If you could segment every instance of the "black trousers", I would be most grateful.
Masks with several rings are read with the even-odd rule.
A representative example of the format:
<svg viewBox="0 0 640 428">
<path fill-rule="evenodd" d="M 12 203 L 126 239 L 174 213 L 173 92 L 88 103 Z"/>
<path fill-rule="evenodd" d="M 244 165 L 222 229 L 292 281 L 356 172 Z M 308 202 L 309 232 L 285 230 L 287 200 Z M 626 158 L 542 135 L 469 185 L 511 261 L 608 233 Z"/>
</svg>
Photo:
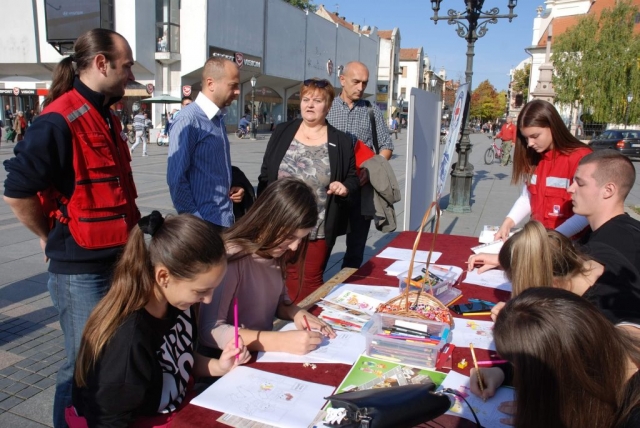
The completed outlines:
<svg viewBox="0 0 640 428">
<path fill-rule="evenodd" d="M 343 261 L 342 268 L 359 268 L 362 264 L 364 252 L 371 224 L 371 220 L 361 215 L 360 197 L 352 206 L 349 212 L 350 231 L 346 236 L 346 241 L 347 247 Z"/>
</svg>

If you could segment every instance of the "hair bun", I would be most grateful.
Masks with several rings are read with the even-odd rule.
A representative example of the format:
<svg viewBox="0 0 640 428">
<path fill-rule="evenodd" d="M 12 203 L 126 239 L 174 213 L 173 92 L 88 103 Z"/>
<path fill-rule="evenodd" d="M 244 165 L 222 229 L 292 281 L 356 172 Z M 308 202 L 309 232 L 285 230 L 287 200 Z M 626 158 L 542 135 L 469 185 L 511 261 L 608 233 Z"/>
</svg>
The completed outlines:
<svg viewBox="0 0 640 428">
<path fill-rule="evenodd" d="M 159 211 L 155 210 L 151 212 L 151 214 L 141 218 L 138 222 L 139 228 L 146 234 L 153 236 L 160 228 L 164 224 L 164 219 L 162 215 Z"/>
</svg>

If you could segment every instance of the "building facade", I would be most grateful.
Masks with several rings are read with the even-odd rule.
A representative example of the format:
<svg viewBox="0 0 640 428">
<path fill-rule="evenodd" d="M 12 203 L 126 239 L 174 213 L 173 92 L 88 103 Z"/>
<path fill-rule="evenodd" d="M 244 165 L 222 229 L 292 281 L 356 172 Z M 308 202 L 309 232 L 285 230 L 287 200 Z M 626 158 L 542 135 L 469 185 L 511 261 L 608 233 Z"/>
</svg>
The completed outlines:
<svg viewBox="0 0 640 428">
<path fill-rule="evenodd" d="M 378 30 L 377 33 L 379 37 L 379 63 L 377 71 L 376 103 L 386 117 L 393 116 L 398 107 L 399 88 L 400 60 L 401 39 L 399 27 L 392 30 Z"/>
<path fill-rule="evenodd" d="M 315 14 L 300 10 L 281 0 L 188 0 L 149 0 L 143 1 L 110 0 L 101 2 L 109 6 L 113 17 L 113 29 L 123 35 L 131 45 L 135 62 L 133 69 L 136 80 L 116 108 L 124 118 L 138 108 L 151 111 L 153 122 L 160 126 L 164 113 L 176 105 L 149 104 L 142 101 L 147 97 L 165 94 L 179 98 L 186 94 L 196 97 L 201 87 L 201 75 L 204 62 L 211 56 L 224 56 L 235 61 L 240 66 L 241 92 L 239 99 L 230 106 L 226 121 L 229 130 L 236 128 L 240 116 L 250 112 L 253 99 L 253 109 L 264 126 L 290 119 L 299 113 L 299 86 L 304 79 L 315 77 L 325 78 L 339 88 L 338 72 L 345 63 L 354 60 L 361 61 L 371 70 L 378 70 L 379 38 L 375 30 L 365 34 L 334 24 Z M 6 16 L 22 16 L 26 20 L 7 20 L 0 38 L 0 87 L 3 105 L 9 104 L 13 110 L 23 110 L 28 107 L 37 108 L 48 91 L 53 69 L 63 56 L 47 42 L 46 9 L 52 7 L 46 0 L 35 0 L 28 2 L 12 2 L 5 6 Z M 257 78 L 255 88 L 251 84 L 251 77 Z"/>
</svg>

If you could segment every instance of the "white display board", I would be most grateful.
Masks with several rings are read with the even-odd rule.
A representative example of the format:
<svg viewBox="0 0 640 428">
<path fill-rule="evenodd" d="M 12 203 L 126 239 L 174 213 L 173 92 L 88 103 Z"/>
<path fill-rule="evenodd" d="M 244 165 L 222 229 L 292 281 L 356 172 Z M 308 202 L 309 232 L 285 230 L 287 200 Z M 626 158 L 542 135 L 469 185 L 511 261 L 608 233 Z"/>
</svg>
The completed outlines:
<svg viewBox="0 0 640 428">
<path fill-rule="evenodd" d="M 404 230 L 417 230 L 428 207 L 436 198 L 437 175 L 440 157 L 439 152 L 439 142 L 441 110 L 439 95 L 416 88 L 412 88 L 409 99 L 408 134 L 406 160 L 406 174 L 404 198 Z M 432 216 L 436 212 L 432 210 Z"/>
</svg>

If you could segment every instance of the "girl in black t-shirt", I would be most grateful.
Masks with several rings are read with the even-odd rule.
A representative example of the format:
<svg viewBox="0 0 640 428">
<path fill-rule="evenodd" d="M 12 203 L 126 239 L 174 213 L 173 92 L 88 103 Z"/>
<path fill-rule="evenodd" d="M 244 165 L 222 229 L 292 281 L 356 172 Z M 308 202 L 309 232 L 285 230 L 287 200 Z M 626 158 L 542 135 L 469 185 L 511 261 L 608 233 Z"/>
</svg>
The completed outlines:
<svg viewBox="0 0 640 428">
<path fill-rule="evenodd" d="M 249 359 L 249 355 L 242 342 L 237 349 L 233 340 L 226 346 L 218 360 L 204 357 L 193 350 L 197 335 L 193 305 L 200 302 L 209 303 L 226 270 L 226 255 L 222 238 L 209 223 L 189 214 L 184 214 L 163 219 L 159 212 L 155 211 L 143 219 L 132 230 L 128 242 L 116 267 L 111 288 L 92 313 L 85 327 L 74 373 L 73 407 L 68 408 L 66 414 L 67 423 L 73 428 L 86 421 L 89 427 L 97 426 L 124 427 L 133 424 L 145 426 L 145 417 L 164 415 L 168 421 L 184 400 L 191 376 L 220 376 Z M 148 419 L 149 426 L 162 424 L 157 417 Z M 145 243 L 144 233 L 152 236 L 149 242 Z"/>
</svg>

